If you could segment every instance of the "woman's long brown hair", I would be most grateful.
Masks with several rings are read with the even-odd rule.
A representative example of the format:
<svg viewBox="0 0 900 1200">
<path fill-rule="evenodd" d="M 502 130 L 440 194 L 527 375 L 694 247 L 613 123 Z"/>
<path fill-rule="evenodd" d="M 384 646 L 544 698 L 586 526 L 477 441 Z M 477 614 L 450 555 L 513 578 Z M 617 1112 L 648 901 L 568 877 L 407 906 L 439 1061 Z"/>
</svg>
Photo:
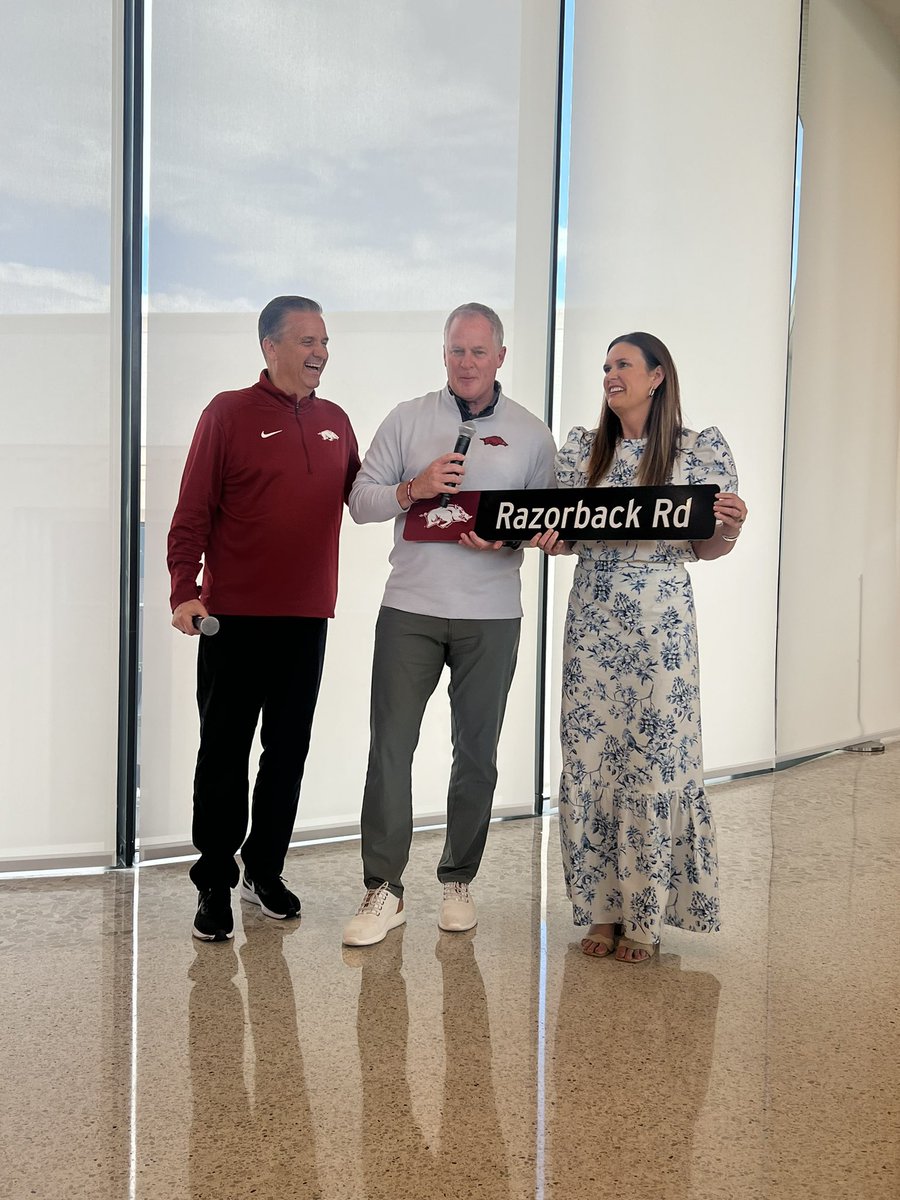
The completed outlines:
<svg viewBox="0 0 900 1200">
<path fill-rule="evenodd" d="M 674 362 L 666 346 L 656 337 L 644 332 L 634 332 L 612 339 L 607 352 L 617 343 L 627 343 L 640 351 L 650 372 L 657 366 L 663 370 L 664 378 L 655 390 L 644 430 L 646 444 L 638 467 L 637 484 L 645 486 L 659 486 L 669 483 L 681 440 L 682 422 L 679 382 Z M 598 426 L 589 461 L 587 484 L 595 487 L 608 471 L 614 459 L 617 440 L 623 436 L 621 422 L 604 397 Z"/>
</svg>

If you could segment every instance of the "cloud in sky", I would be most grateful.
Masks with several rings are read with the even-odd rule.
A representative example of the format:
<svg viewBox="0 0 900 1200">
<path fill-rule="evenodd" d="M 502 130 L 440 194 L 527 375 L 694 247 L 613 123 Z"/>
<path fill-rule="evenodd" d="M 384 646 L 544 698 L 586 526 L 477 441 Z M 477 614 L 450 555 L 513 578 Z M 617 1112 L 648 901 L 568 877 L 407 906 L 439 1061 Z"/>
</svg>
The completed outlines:
<svg viewBox="0 0 900 1200">
<path fill-rule="evenodd" d="M 151 288 L 165 292 L 193 287 L 216 293 L 234 285 L 259 299 L 281 290 L 315 291 L 332 309 L 441 307 L 474 290 L 499 303 L 510 302 L 514 282 L 519 80 L 519 4 L 508 0 L 427 5 L 408 0 L 390 3 L 352 0 L 325 5 L 287 6 L 276 0 L 228 8 L 208 3 L 179 6 L 154 3 L 150 204 Z"/>
<path fill-rule="evenodd" d="M 113 24 L 108 0 L 79 0 L 78 4 L 45 1 L 37 4 L 4 3 L 0 44 L 0 111 L 4 112 L 0 133 L 1 196 L 64 208 L 109 208 L 112 153 L 111 136 L 113 120 Z"/>
<path fill-rule="evenodd" d="M 69 312 L 104 311 L 109 305 L 109 276 L 113 239 L 110 217 L 112 207 L 113 53 L 114 26 L 108 0 L 79 0 L 78 5 L 46 1 L 39 4 L 4 3 L 0 44 L 0 207 L 0 312 Z"/>
<path fill-rule="evenodd" d="M 34 266 L 13 262 L 0 262 L 0 313 L 95 313 L 110 311 L 110 288 L 89 273 L 68 271 Z"/>
<path fill-rule="evenodd" d="M 233 5 L 214 0 L 153 0 L 149 110 L 149 290 L 153 311 L 254 309 L 275 293 L 296 290 L 316 295 L 332 310 L 445 308 L 473 295 L 504 308 L 514 301 L 517 215 L 526 173 L 550 169 L 549 151 L 532 145 L 520 163 L 519 94 L 530 82 L 521 78 L 521 0 L 337 0 L 318 4 L 255 0 Z M 40 5 L 16 5 L 10 34 L 0 47 L 0 100 L 8 117 L 0 134 L 0 261 L 34 268 L 28 282 L 8 280 L 0 296 L 3 311 L 66 311 L 105 300 L 115 248 L 114 214 L 119 202 L 112 145 L 114 32 L 108 0 L 46 0 Z"/>
</svg>

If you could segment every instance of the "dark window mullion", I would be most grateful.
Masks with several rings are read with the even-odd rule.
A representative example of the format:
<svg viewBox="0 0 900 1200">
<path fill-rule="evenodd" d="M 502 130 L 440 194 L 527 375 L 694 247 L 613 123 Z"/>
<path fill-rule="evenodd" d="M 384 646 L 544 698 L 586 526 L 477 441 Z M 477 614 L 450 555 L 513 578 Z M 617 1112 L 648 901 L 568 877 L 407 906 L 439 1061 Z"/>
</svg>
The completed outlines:
<svg viewBox="0 0 900 1200">
<path fill-rule="evenodd" d="M 559 230 L 563 143 L 563 123 L 571 118 L 564 111 L 564 79 L 568 0 L 560 0 L 559 17 L 553 196 L 551 227 L 550 266 L 544 420 L 552 428 L 555 406 L 554 383 L 555 376 Z M 538 607 L 538 657 L 536 668 L 535 750 L 534 774 L 536 815 L 542 814 L 546 786 L 544 767 L 546 728 L 545 714 L 548 677 L 548 640 L 549 560 L 542 554 Z"/>
<path fill-rule="evenodd" d="M 142 176 L 143 122 L 144 0 L 124 0 L 122 246 L 121 373 L 121 429 L 119 667 L 117 805 L 117 867 L 130 867 L 134 864 L 136 835 L 140 613 L 140 470 L 142 243 L 143 211 Z"/>
</svg>

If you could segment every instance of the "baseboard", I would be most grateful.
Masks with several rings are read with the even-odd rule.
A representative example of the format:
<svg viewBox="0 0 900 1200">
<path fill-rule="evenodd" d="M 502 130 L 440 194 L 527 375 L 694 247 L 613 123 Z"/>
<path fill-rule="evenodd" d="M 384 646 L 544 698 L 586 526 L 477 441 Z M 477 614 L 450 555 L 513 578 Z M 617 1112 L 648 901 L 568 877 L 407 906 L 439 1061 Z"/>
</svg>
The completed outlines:
<svg viewBox="0 0 900 1200">
<path fill-rule="evenodd" d="M 838 742 L 798 749 L 777 754 L 775 760 L 776 769 L 790 766 L 831 753 L 843 750 L 847 747 L 868 740 L 891 742 L 900 739 L 900 730 L 896 729 L 891 730 L 857 733 Z"/>
<path fill-rule="evenodd" d="M 80 854 L 69 854 L 30 856 L 4 859 L 0 859 L 0 876 L 29 876 L 33 874 L 50 875 L 88 873 L 94 873 L 113 868 L 112 855 L 108 852 L 89 852 Z"/>
</svg>

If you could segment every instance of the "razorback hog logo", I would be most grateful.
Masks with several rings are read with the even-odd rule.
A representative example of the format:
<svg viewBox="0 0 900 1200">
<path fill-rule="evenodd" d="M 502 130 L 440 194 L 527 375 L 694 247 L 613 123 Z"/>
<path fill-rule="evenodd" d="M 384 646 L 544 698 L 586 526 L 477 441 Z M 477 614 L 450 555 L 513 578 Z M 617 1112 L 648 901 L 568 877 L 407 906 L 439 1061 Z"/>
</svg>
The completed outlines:
<svg viewBox="0 0 900 1200">
<path fill-rule="evenodd" d="M 339 436 L 329 429 L 326 429 L 319 432 L 319 436 L 326 441 L 335 441 L 339 440 Z"/>
<path fill-rule="evenodd" d="M 444 507 L 439 506 L 419 515 L 425 518 L 426 528 L 446 528 L 455 523 L 467 523 L 471 518 L 470 514 L 460 505 L 456 503 L 450 503 Z"/>
<path fill-rule="evenodd" d="M 492 435 L 490 436 L 481 438 L 482 442 L 487 445 L 494 446 L 508 446 L 508 443 L 503 438 L 498 435 Z"/>
</svg>

